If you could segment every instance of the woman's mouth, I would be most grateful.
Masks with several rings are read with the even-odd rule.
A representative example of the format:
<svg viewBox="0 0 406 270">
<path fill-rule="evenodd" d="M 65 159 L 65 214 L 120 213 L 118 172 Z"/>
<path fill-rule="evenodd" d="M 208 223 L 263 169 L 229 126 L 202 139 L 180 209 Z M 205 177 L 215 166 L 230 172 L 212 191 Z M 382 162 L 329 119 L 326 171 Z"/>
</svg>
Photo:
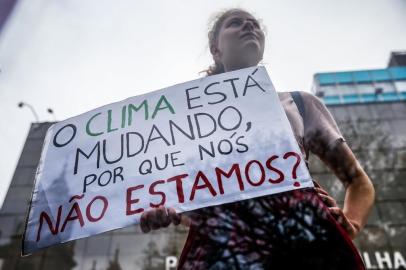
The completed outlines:
<svg viewBox="0 0 406 270">
<path fill-rule="evenodd" d="M 257 39 L 257 36 L 255 34 L 251 33 L 246 33 L 242 35 L 241 34 L 240 39 L 243 39 L 247 37 L 253 39 Z"/>
</svg>

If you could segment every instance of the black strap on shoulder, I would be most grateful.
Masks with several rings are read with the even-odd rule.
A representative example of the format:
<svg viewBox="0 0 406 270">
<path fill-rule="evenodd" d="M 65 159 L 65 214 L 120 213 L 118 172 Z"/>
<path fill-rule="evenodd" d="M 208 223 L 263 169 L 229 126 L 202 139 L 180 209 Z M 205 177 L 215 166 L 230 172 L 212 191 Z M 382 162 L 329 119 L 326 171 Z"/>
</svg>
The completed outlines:
<svg viewBox="0 0 406 270">
<path fill-rule="evenodd" d="M 305 119 L 305 111 L 303 99 L 299 91 L 295 91 L 291 92 L 291 95 L 299 111 L 299 112 L 303 119 Z"/>
<path fill-rule="evenodd" d="M 299 91 L 292 91 L 291 94 L 292 98 L 295 103 L 302 118 L 304 124 L 305 116 L 305 110 L 303 98 Z M 306 155 L 305 159 L 305 163 L 308 169 L 309 169 L 308 159 L 309 155 L 309 153 L 308 149 L 305 148 L 305 155 Z M 304 146 L 304 141 L 303 144 Z"/>
</svg>

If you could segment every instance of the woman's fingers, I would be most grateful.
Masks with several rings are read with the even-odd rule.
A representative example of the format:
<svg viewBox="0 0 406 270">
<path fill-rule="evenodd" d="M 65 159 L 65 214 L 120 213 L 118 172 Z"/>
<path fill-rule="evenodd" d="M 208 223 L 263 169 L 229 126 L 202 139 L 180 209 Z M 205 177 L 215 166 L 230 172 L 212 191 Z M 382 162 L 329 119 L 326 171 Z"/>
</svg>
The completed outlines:
<svg viewBox="0 0 406 270">
<path fill-rule="evenodd" d="M 329 195 L 327 191 L 320 187 L 315 187 L 315 191 L 316 189 L 317 193 L 321 193 L 327 195 Z"/>
<path fill-rule="evenodd" d="M 174 225 L 178 225 L 181 223 L 182 217 L 180 214 L 178 214 L 174 208 L 166 208 L 163 206 L 159 206 L 161 207 L 156 208 L 143 212 L 140 219 L 140 225 L 142 232 L 147 233 L 152 230 L 156 230 L 164 227 L 168 227 L 172 222 Z"/>
<path fill-rule="evenodd" d="M 141 214 L 140 222 L 140 226 L 143 233 L 148 233 L 151 229 L 148 224 L 148 222 L 147 218 L 148 212 L 143 212 L 142 216 Z"/>
<path fill-rule="evenodd" d="M 343 214 L 342 210 L 338 207 L 329 207 L 329 209 L 331 213 L 336 219 L 338 223 L 343 224 Z"/>
<path fill-rule="evenodd" d="M 347 232 L 351 238 L 354 238 L 358 231 L 356 227 L 352 224 L 350 220 L 346 217 L 341 208 L 337 207 L 330 207 L 329 209 L 331 213 L 335 216 L 338 223 L 340 223 Z"/>
<path fill-rule="evenodd" d="M 345 215 L 341 208 L 339 207 L 338 207 L 337 203 L 334 198 L 333 198 L 319 185 L 315 187 L 316 192 L 317 190 L 318 195 L 322 200 L 328 207 L 330 211 L 330 213 L 334 216 L 337 221 L 347 232 L 351 238 L 354 238 L 359 231 L 359 226 L 356 225 L 358 224 L 353 224 Z"/>
<path fill-rule="evenodd" d="M 316 181 L 314 180 L 312 181 L 315 187 L 320 188 L 321 188 L 320 184 Z"/>
<path fill-rule="evenodd" d="M 326 191 L 320 186 L 316 187 L 315 188 L 315 189 L 318 194 L 325 204 L 329 207 L 338 207 L 338 206 L 334 198 L 329 195 L 327 191 Z"/>
<path fill-rule="evenodd" d="M 161 207 L 157 208 L 156 215 L 157 219 L 157 223 L 159 226 L 160 227 L 167 227 L 170 225 L 171 221 L 170 217 L 169 216 L 167 210 L 168 209 L 163 206 L 159 206 Z"/>
<path fill-rule="evenodd" d="M 191 225 L 191 219 L 186 213 L 180 214 L 175 212 L 177 211 L 173 208 L 168 208 L 168 212 L 174 225 L 178 225 L 181 224 L 188 227 Z"/>
<path fill-rule="evenodd" d="M 175 212 L 177 211 L 173 208 L 168 208 L 168 212 L 170 219 L 173 223 L 175 225 L 179 225 L 181 221 L 181 215 Z"/>
<path fill-rule="evenodd" d="M 335 199 L 330 196 L 323 193 L 318 193 L 318 194 L 325 204 L 329 207 L 338 207 L 337 203 L 336 203 Z"/>
<path fill-rule="evenodd" d="M 156 209 L 152 209 L 149 211 L 147 211 L 147 222 L 149 227 L 153 230 L 159 229 L 160 225 L 159 226 L 158 215 L 158 210 Z"/>
<path fill-rule="evenodd" d="M 191 226 L 192 220 L 187 214 L 187 212 L 185 215 L 185 213 L 181 215 L 181 224 L 183 224 L 183 225 L 188 227 Z"/>
</svg>

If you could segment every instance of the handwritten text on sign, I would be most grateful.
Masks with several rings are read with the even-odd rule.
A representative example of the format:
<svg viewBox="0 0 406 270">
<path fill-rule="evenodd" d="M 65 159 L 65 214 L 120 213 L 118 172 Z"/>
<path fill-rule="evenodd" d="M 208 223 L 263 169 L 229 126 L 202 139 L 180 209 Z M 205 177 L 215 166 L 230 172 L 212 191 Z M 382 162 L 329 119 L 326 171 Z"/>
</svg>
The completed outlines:
<svg viewBox="0 0 406 270">
<path fill-rule="evenodd" d="M 312 183 L 286 116 L 264 67 L 253 67 L 188 82 L 104 106 L 83 114 L 55 124 L 49 128 L 46 136 L 38 169 L 24 238 L 23 255 L 44 247 L 139 223 L 140 215 L 146 210 L 163 205 L 174 208 L 180 212 L 311 186 Z"/>
</svg>

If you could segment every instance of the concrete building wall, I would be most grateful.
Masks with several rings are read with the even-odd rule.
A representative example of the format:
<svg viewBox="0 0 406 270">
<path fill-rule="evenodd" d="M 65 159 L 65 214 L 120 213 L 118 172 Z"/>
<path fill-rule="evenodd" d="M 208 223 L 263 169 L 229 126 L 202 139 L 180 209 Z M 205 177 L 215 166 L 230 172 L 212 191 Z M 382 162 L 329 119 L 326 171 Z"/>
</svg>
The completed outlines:
<svg viewBox="0 0 406 270">
<path fill-rule="evenodd" d="M 355 242 L 359 249 L 369 262 L 370 269 L 384 267 L 388 269 L 395 269 L 395 256 L 406 258 L 406 101 L 384 102 L 365 104 L 335 105 L 328 106 L 348 143 L 370 177 L 374 184 L 376 191 L 376 202 L 373 208 L 367 225 Z M 310 164 L 312 175 L 336 198 L 342 203 L 344 199 L 344 188 L 334 176 L 317 158 L 313 157 Z"/>
</svg>

